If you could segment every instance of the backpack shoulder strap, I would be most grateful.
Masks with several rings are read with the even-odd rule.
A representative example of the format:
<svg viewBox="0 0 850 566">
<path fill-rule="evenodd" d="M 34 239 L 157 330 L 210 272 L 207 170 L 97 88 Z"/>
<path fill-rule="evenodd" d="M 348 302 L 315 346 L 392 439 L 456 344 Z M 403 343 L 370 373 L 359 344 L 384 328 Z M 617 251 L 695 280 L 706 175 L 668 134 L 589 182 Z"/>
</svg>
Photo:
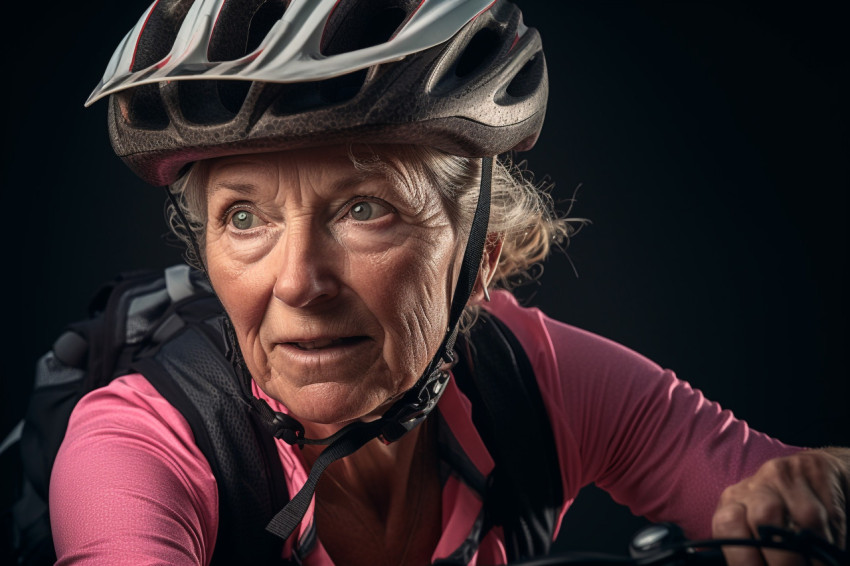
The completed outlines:
<svg viewBox="0 0 850 566">
<path fill-rule="evenodd" d="M 502 321 L 483 311 L 468 336 L 458 342 L 457 351 L 460 359 L 453 372 L 459 387 L 471 401 L 473 422 L 495 461 L 495 466 L 485 498 L 485 530 L 495 524 L 503 527 L 509 560 L 520 560 L 547 554 L 551 545 L 563 497 L 559 465 L 552 429 L 531 364 L 518 340 Z"/>
<path fill-rule="evenodd" d="M 218 328 L 217 319 L 202 323 L 186 325 L 162 343 L 132 364 L 188 421 L 197 444 L 209 463 L 217 481 L 219 494 L 219 525 L 213 564 L 281 564 L 282 541 L 265 531 L 265 524 L 288 499 L 285 479 L 273 439 L 256 419 L 246 400 L 230 363 L 225 356 L 223 336 Z"/>
<path fill-rule="evenodd" d="M 283 472 L 273 439 L 254 419 L 226 356 L 221 327 L 222 307 L 202 275 L 181 263 L 163 270 L 144 270 L 123 273 L 102 286 L 89 304 L 89 317 L 71 324 L 37 365 L 36 378 L 20 440 L 22 485 L 9 519 L 18 563 L 35 566 L 55 562 L 47 510 L 47 483 L 73 407 L 86 392 L 105 385 L 118 376 L 138 370 L 186 418 L 201 449 L 210 464 L 218 485 L 220 526 L 213 562 L 221 564 L 244 563 L 281 563 L 281 545 L 263 527 L 288 498 Z"/>
</svg>

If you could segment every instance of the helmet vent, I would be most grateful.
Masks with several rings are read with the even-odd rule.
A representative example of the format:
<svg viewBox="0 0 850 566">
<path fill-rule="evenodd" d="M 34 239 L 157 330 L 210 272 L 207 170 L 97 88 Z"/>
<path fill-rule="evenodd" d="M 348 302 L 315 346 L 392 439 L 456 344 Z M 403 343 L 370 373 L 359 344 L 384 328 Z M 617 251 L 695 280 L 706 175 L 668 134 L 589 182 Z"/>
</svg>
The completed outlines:
<svg viewBox="0 0 850 566">
<path fill-rule="evenodd" d="M 339 4 L 329 18 L 320 43 L 320 50 L 323 55 L 329 56 L 358 50 L 387 42 L 393 37 L 412 9 L 404 9 L 398 0 L 373 0 L 356 3 Z"/>
<path fill-rule="evenodd" d="M 544 63 L 542 53 L 537 53 L 530 59 L 523 66 L 506 87 L 506 94 L 515 98 L 522 98 L 536 92 L 539 88 L 544 75 Z"/>
<path fill-rule="evenodd" d="M 483 67 L 493 61 L 496 57 L 500 50 L 502 41 L 499 34 L 494 30 L 486 27 L 479 30 L 471 39 L 457 61 L 455 69 L 455 75 L 459 78 L 463 78 L 472 74 L 478 69 Z"/>
<path fill-rule="evenodd" d="M 327 103 L 332 104 L 342 103 L 351 99 L 357 95 L 364 83 L 367 75 L 368 69 L 363 69 L 342 76 L 322 81 L 318 83 L 321 94 L 323 98 Z"/>
<path fill-rule="evenodd" d="M 158 0 L 150 14 L 142 32 L 137 42 L 131 67 L 132 71 L 142 70 L 162 60 L 170 51 L 180 27 L 188 12 L 193 0 Z"/>
<path fill-rule="evenodd" d="M 288 0 L 231 0 L 224 3 L 211 35 L 207 56 L 210 61 L 225 61 L 237 59 L 253 51 L 258 47 L 274 24 L 282 17 L 289 4 Z M 232 119 L 240 110 L 250 88 L 250 82 L 237 80 L 210 81 L 211 85 L 188 85 L 181 89 L 181 96 L 185 94 L 193 97 L 191 104 L 183 105 L 182 110 L 185 117 L 191 121 L 203 124 L 221 123 Z"/>
<path fill-rule="evenodd" d="M 277 20 L 281 18 L 288 5 L 287 0 L 227 0 L 222 6 L 212 31 L 206 57 L 212 62 L 235 60 L 256 49 Z"/>
<path fill-rule="evenodd" d="M 266 0 L 256 11 L 251 20 L 248 32 L 247 43 L 245 53 L 251 53 L 257 48 L 276 22 L 281 19 L 289 4 L 289 0 Z"/>
<path fill-rule="evenodd" d="M 294 114 L 345 102 L 355 97 L 359 92 L 365 81 L 368 70 L 365 69 L 327 80 L 303 83 L 282 84 L 271 110 L 274 115 L 282 116 Z"/>
<path fill-rule="evenodd" d="M 159 84 L 145 84 L 120 94 L 118 99 L 119 105 L 126 108 L 126 119 L 128 123 L 137 128 L 152 130 L 162 130 L 166 128 L 170 121 L 159 92 Z"/>
<path fill-rule="evenodd" d="M 219 99 L 223 107 L 234 117 L 239 112 L 247 96 L 251 83 L 246 81 L 226 80 L 215 81 Z"/>
<path fill-rule="evenodd" d="M 229 121 L 234 118 L 240 107 L 250 84 L 245 82 L 205 80 L 177 81 L 178 95 L 181 113 L 186 120 L 195 124 L 208 125 L 223 123 Z M 225 100 L 229 101 L 231 108 L 226 105 Z"/>
</svg>

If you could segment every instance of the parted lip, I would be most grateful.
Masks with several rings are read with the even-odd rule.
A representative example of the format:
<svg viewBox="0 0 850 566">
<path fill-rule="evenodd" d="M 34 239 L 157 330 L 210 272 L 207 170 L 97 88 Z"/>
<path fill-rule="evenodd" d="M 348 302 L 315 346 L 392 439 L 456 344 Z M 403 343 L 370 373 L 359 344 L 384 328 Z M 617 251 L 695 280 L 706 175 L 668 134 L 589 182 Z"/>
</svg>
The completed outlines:
<svg viewBox="0 0 850 566">
<path fill-rule="evenodd" d="M 278 342 L 280 344 L 293 346 L 302 350 L 310 350 L 349 345 L 368 339 L 368 336 L 362 335 L 332 336 L 324 335 L 309 337 L 301 337 L 285 340 Z"/>
<path fill-rule="evenodd" d="M 371 367 L 382 353 L 372 337 L 364 335 L 337 336 L 325 335 L 318 336 L 311 333 L 309 336 L 298 336 L 298 341 L 276 341 L 268 351 L 269 361 L 279 375 L 290 382 L 301 385 L 312 384 L 329 380 L 354 380 L 362 376 L 363 368 Z"/>
</svg>

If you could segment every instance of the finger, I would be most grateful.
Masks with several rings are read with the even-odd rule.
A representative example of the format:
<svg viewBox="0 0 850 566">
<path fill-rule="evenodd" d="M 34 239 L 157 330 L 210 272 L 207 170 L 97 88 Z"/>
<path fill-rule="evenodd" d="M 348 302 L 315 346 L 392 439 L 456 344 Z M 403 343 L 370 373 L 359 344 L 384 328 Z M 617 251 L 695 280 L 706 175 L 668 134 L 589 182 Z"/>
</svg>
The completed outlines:
<svg viewBox="0 0 850 566">
<path fill-rule="evenodd" d="M 712 519 L 712 532 L 714 538 L 753 538 L 754 534 L 750 529 L 747 519 L 747 509 L 740 501 L 736 501 L 732 497 L 726 496 L 727 490 L 721 498 L 721 502 Z M 728 566 L 762 566 L 764 563 L 758 550 L 752 547 L 738 546 L 724 546 L 722 551 Z"/>
<path fill-rule="evenodd" d="M 819 453 L 801 453 L 800 464 L 802 470 L 801 477 L 805 479 L 806 486 L 818 499 L 822 507 L 823 516 L 817 518 L 825 523 L 823 536 L 830 542 L 842 548 L 846 548 L 847 534 L 847 503 L 845 494 L 846 490 L 845 481 L 840 464 L 835 457 Z M 814 529 L 804 522 L 811 518 L 802 515 L 799 519 L 795 519 L 802 528 Z"/>
<path fill-rule="evenodd" d="M 798 458 L 776 460 L 766 464 L 765 472 L 771 475 L 770 482 L 784 500 L 787 509 L 786 526 L 799 530 L 806 530 L 832 543 L 842 545 L 846 535 L 846 522 L 843 489 L 841 483 L 841 476 L 830 466 L 831 462 L 817 455 L 802 455 Z"/>
<path fill-rule="evenodd" d="M 776 483 L 769 485 L 759 485 L 748 490 L 743 499 L 739 500 L 745 508 L 746 520 L 749 531 L 759 538 L 759 526 L 770 526 L 780 528 L 789 528 L 788 503 L 782 492 L 776 489 Z M 805 563 L 804 558 L 793 552 L 768 548 L 758 549 L 768 566 L 790 566 Z"/>
</svg>

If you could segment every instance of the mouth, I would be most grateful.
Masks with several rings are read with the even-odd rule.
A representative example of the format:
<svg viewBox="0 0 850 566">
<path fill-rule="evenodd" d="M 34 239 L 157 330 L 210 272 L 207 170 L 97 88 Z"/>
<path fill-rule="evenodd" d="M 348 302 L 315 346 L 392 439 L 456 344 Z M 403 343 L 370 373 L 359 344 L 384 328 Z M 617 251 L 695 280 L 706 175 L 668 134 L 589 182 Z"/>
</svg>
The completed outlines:
<svg viewBox="0 0 850 566">
<path fill-rule="evenodd" d="M 292 342 L 287 342 L 286 344 L 303 351 L 323 350 L 340 347 L 353 346 L 368 340 L 366 336 L 349 336 L 351 337 L 329 338 L 320 338 L 313 340 L 298 341 Z"/>
</svg>

